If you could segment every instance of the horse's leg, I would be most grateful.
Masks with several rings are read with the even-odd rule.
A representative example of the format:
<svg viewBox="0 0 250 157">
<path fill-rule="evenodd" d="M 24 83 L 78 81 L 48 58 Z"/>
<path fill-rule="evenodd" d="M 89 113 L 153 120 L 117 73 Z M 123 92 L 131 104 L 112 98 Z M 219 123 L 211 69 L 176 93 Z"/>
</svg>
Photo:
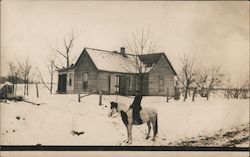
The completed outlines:
<svg viewBox="0 0 250 157">
<path fill-rule="evenodd" d="M 155 141 L 156 133 L 155 134 L 155 129 L 156 125 L 155 127 L 155 121 L 152 122 L 153 128 L 153 137 L 152 141 Z"/>
<path fill-rule="evenodd" d="M 158 124 L 157 119 L 157 115 L 152 122 L 153 126 L 153 130 L 154 132 L 152 141 L 155 141 L 155 138 L 158 131 L 158 126 L 157 122 Z"/>
<path fill-rule="evenodd" d="M 150 134 L 151 128 L 150 121 L 148 121 L 147 124 L 148 128 L 148 132 L 146 138 L 147 139 L 148 139 Z"/>
<path fill-rule="evenodd" d="M 129 143 L 129 130 L 128 126 L 126 126 L 127 130 L 127 143 Z"/>
<path fill-rule="evenodd" d="M 128 143 L 131 144 L 132 142 L 132 123 L 128 125 L 128 134 L 129 132 L 128 137 Z"/>
<path fill-rule="evenodd" d="M 128 140 L 127 143 L 131 144 L 132 142 L 132 123 L 130 124 L 128 124 L 127 129 L 128 136 Z"/>
</svg>

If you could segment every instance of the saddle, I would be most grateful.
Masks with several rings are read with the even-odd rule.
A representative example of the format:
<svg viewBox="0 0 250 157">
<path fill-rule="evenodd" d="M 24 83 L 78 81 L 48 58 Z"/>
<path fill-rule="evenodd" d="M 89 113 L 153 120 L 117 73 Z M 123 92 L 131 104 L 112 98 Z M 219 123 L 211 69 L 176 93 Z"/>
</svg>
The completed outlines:
<svg viewBox="0 0 250 157">
<path fill-rule="evenodd" d="M 135 119 L 133 120 L 133 124 L 139 125 L 144 123 L 141 121 L 139 121 Z"/>
<path fill-rule="evenodd" d="M 134 115 L 133 116 L 133 123 L 136 124 L 142 124 L 143 123 L 141 118 L 140 115 L 141 114 L 136 114 Z"/>
</svg>

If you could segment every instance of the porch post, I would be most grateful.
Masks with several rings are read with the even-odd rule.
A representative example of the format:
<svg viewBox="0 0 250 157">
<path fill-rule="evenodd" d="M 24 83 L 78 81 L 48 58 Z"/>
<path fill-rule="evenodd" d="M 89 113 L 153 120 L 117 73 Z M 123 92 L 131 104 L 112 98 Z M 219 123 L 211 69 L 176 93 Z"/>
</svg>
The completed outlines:
<svg viewBox="0 0 250 157">
<path fill-rule="evenodd" d="M 99 104 L 101 107 L 102 103 L 102 90 L 100 90 L 99 93 Z"/>
<path fill-rule="evenodd" d="M 80 89 L 78 87 L 78 102 L 80 102 Z"/>
<path fill-rule="evenodd" d="M 169 88 L 167 88 L 167 102 L 169 102 Z"/>
<path fill-rule="evenodd" d="M 36 82 L 36 93 L 38 99 L 39 97 L 38 84 Z"/>
</svg>

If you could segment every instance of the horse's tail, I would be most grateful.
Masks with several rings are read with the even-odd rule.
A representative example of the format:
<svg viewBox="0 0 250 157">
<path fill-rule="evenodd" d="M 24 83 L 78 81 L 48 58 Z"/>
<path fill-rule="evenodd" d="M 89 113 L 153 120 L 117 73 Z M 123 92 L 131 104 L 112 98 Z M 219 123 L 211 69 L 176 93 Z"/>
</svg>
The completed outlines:
<svg viewBox="0 0 250 157">
<path fill-rule="evenodd" d="M 156 117 L 154 131 L 156 135 L 158 132 L 158 114 L 156 112 Z"/>
</svg>

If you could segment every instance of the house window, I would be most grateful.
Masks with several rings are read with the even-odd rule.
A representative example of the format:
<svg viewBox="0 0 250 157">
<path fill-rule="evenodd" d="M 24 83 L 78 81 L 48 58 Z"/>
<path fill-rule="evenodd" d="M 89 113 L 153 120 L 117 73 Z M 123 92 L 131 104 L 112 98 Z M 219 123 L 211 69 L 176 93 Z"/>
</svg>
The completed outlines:
<svg viewBox="0 0 250 157">
<path fill-rule="evenodd" d="M 126 76 L 126 89 L 129 91 L 133 90 L 132 89 L 132 78 L 128 76 L 127 78 Z"/>
<path fill-rule="evenodd" d="M 117 74 L 116 76 L 115 82 L 116 92 L 117 93 L 119 93 L 119 82 L 120 78 Z"/>
<path fill-rule="evenodd" d="M 84 91 L 86 91 L 88 87 L 88 73 L 83 73 L 82 76 L 82 87 Z"/>
<path fill-rule="evenodd" d="M 72 86 L 72 73 L 69 73 L 69 86 Z"/>
<path fill-rule="evenodd" d="M 164 90 L 164 78 L 161 74 L 159 77 L 159 92 L 163 92 Z"/>
</svg>

